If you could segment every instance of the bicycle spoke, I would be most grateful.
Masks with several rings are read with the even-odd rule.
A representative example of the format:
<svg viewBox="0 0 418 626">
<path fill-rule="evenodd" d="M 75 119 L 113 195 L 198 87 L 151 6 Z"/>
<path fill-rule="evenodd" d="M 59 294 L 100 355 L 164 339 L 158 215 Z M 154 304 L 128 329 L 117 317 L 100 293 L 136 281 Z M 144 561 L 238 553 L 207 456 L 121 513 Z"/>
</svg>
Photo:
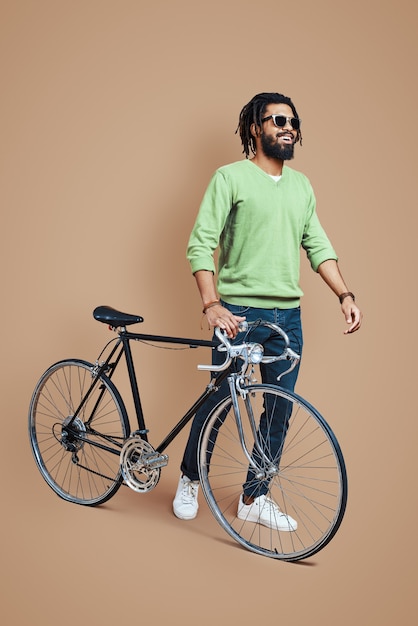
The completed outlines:
<svg viewBox="0 0 418 626">
<path fill-rule="evenodd" d="M 334 535 L 341 523 L 345 510 L 347 494 L 347 482 L 344 463 L 340 448 L 330 428 L 316 410 L 297 395 L 269 385 L 254 385 L 250 388 L 251 394 L 250 405 L 239 402 L 246 445 L 258 469 L 252 470 L 243 451 L 229 397 L 215 408 L 208 420 L 200 443 L 200 468 L 202 487 L 209 505 L 217 520 L 230 535 L 245 547 L 257 553 L 284 560 L 297 560 L 311 556 L 326 545 Z M 257 495 L 263 494 L 280 507 L 281 512 L 297 523 L 297 529 L 277 530 L 275 521 L 263 520 L 257 522 L 239 519 L 237 514 L 239 499 L 244 489 Z M 251 418 L 257 421 L 256 429 L 250 427 Z M 257 438 L 257 446 L 254 440 L 254 431 Z"/>
<path fill-rule="evenodd" d="M 29 415 L 29 432 L 34 457 L 45 480 L 60 497 L 79 504 L 96 505 L 106 501 L 116 492 L 122 482 L 119 458 L 122 442 L 129 436 L 129 426 L 125 408 L 116 389 L 110 380 L 102 376 L 86 401 L 82 402 L 93 383 L 92 364 L 77 360 L 59 362 L 47 370 L 39 382 L 32 397 Z"/>
</svg>

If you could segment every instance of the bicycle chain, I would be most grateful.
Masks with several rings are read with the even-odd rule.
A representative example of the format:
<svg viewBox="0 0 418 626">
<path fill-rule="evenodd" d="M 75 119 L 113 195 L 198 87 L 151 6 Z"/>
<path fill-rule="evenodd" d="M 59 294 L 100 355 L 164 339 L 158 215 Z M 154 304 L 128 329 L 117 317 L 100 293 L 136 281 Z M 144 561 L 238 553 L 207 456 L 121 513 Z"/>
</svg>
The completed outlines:
<svg viewBox="0 0 418 626">
<path fill-rule="evenodd" d="M 78 467 L 96 475 L 105 478 L 105 479 L 113 482 L 117 482 L 116 479 L 105 475 L 90 468 L 86 466 L 85 466 L 76 459 L 75 460 L 73 456 L 73 463 Z M 123 478 L 120 482 L 124 485 L 126 486 L 123 480 Z M 122 474 L 121 477 L 122 479 Z"/>
<path fill-rule="evenodd" d="M 116 482 L 115 478 L 109 477 L 86 466 L 79 462 L 77 455 L 73 453 L 72 462 L 78 467 L 105 479 L 114 482 Z M 106 440 L 111 441 L 117 439 L 121 439 L 122 441 L 126 438 L 117 436 L 111 437 L 106 435 L 95 431 L 91 431 L 91 434 L 102 437 Z M 84 443 L 88 443 L 88 439 L 80 438 L 78 439 L 84 442 Z M 126 486 L 122 478 L 121 483 Z M 122 476 L 121 469 L 119 474 Z"/>
</svg>

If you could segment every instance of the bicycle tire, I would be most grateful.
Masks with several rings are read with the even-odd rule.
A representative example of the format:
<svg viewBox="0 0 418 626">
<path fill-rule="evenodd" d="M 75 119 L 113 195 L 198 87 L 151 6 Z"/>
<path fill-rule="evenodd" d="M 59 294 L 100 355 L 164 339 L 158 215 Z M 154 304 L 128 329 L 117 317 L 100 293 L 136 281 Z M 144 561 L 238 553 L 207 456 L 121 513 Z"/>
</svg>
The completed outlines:
<svg viewBox="0 0 418 626">
<path fill-rule="evenodd" d="M 202 489 L 210 509 L 217 520 L 226 532 L 245 548 L 261 555 L 286 561 L 298 561 L 312 556 L 327 545 L 335 535 L 343 519 L 347 501 L 347 476 L 345 464 L 339 444 L 329 425 L 315 408 L 298 395 L 274 385 L 255 384 L 248 387 L 248 404 L 238 397 L 247 448 L 252 455 L 255 436 L 249 425 L 247 410 L 251 410 L 255 416 L 270 412 L 270 407 L 284 401 L 291 410 L 283 443 L 275 460 L 270 453 L 267 443 L 263 443 L 264 463 L 258 462 L 262 475 L 267 465 L 276 467 L 274 473 L 266 481 L 266 474 L 254 480 L 254 486 L 262 481 L 268 484 L 267 496 L 278 504 L 282 512 L 297 521 L 297 529 L 290 532 L 273 530 L 261 524 L 238 519 L 237 514 L 239 498 L 247 479 L 249 464 L 239 439 L 237 426 L 230 396 L 218 404 L 208 416 L 199 441 L 199 470 Z M 259 440 L 259 421 L 257 416 L 256 431 Z"/>
<path fill-rule="evenodd" d="M 93 365 L 84 360 L 71 359 L 58 362 L 47 369 L 38 382 L 33 393 L 29 410 L 29 435 L 32 451 L 37 465 L 44 479 L 57 495 L 66 500 L 80 505 L 95 506 L 108 501 L 117 491 L 123 481 L 120 464 L 120 450 L 125 439 L 129 436 L 130 428 L 126 410 L 118 390 L 110 379 L 102 374 L 73 424 L 74 436 L 68 437 L 65 427 L 93 382 Z"/>
</svg>

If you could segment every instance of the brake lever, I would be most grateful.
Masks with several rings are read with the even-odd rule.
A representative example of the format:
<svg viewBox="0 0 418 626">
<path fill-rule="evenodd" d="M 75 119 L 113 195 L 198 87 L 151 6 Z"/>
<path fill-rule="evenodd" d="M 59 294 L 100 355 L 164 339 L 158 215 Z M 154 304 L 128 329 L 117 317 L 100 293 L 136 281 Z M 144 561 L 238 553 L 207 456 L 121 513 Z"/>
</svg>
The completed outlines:
<svg viewBox="0 0 418 626">
<path fill-rule="evenodd" d="M 279 382 L 283 376 L 291 372 L 296 366 L 299 363 L 301 356 L 295 352 L 290 348 L 286 348 L 285 352 L 283 354 L 287 353 L 286 354 L 288 355 L 283 357 L 291 361 L 291 363 L 288 369 L 287 369 L 277 377 L 277 381 Z"/>
</svg>

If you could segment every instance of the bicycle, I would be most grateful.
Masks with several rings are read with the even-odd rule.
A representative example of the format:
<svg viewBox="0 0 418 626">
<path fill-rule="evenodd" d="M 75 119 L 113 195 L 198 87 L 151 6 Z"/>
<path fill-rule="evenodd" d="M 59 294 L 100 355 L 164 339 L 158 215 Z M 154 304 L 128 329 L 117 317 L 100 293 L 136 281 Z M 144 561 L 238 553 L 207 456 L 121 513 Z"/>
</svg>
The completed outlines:
<svg viewBox="0 0 418 626">
<path fill-rule="evenodd" d="M 94 363 L 78 359 L 61 360 L 47 369 L 35 387 L 29 407 L 29 436 L 35 461 L 44 479 L 57 495 L 70 502 L 90 506 L 99 505 L 109 500 L 124 483 L 138 493 L 148 492 L 158 485 L 162 468 L 168 464 L 166 449 L 226 377 L 231 393 L 211 410 L 202 429 L 198 451 L 200 482 L 209 508 L 224 530 L 242 546 L 258 554 L 287 561 L 296 561 L 312 556 L 328 544 L 339 528 L 345 512 L 347 499 L 347 474 L 341 449 L 330 427 L 316 409 L 300 396 L 275 385 L 259 384 L 254 378 L 255 364 L 281 359 L 289 360 L 288 371 L 296 365 L 300 357 L 290 349 L 288 337 L 279 326 L 260 321 L 283 338 L 284 348 L 280 356 L 265 356 L 261 345 L 250 341 L 253 323 L 241 325 L 244 341 L 233 344 L 219 328 L 215 330 L 218 342 L 129 332 L 126 327 L 143 322 L 143 317 L 123 313 L 110 307 L 100 306 L 92 313 L 96 320 L 109 326 L 116 334 L 105 346 Z M 154 448 L 149 441 L 131 350 L 131 341 L 182 345 L 189 348 L 204 347 L 225 352 L 225 362 L 219 366 L 198 365 L 199 369 L 212 372 L 210 382 L 191 407 L 159 444 Z M 268 497 L 276 502 L 283 512 L 297 519 L 297 530 L 279 532 L 255 522 L 237 518 L 237 503 L 250 468 L 255 486 L 268 485 Z M 124 354 L 138 427 L 132 433 L 124 401 L 111 378 Z M 264 434 L 279 403 L 286 412 L 281 448 L 273 453 L 269 448 L 269 437 Z"/>
</svg>

